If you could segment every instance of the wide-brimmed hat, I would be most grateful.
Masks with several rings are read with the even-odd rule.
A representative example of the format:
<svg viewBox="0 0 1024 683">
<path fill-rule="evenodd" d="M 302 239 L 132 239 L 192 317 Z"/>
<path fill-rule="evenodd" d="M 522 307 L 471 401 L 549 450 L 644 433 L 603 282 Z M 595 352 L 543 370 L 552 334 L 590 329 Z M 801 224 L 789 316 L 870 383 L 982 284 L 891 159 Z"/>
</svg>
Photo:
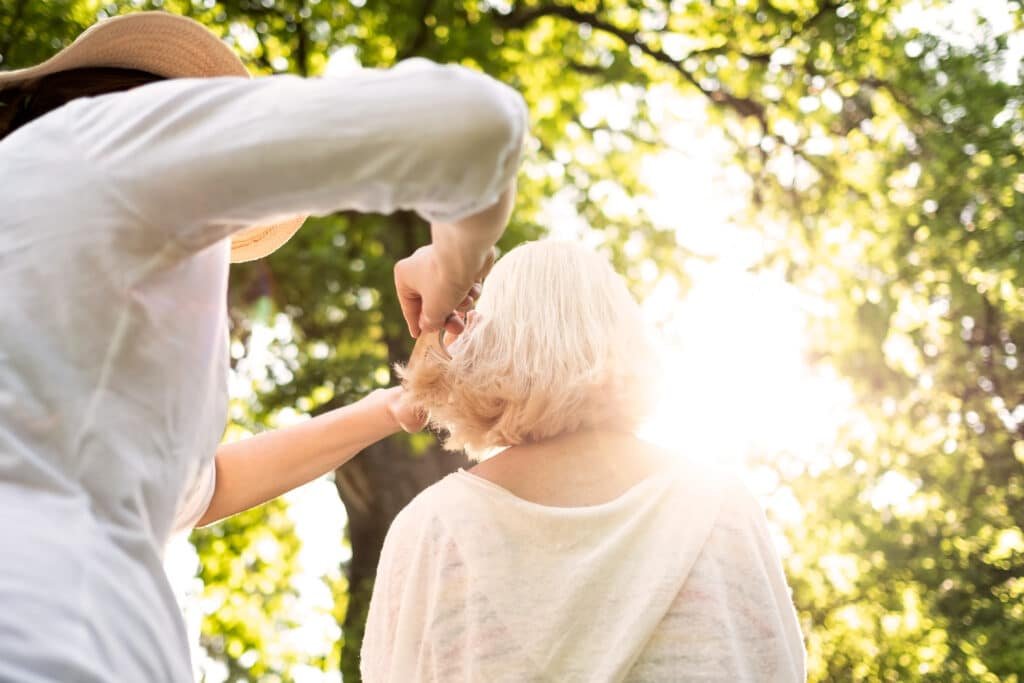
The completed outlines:
<svg viewBox="0 0 1024 683">
<path fill-rule="evenodd" d="M 191 19 L 163 12 L 139 12 L 103 20 L 87 29 L 70 45 L 45 62 L 35 66 L 19 70 L 0 72 L 0 91 L 54 73 L 75 69 L 95 67 L 125 68 L 142 71 L 166 78 L 188 78 L 225 76 L 250 77 L 248 70 L 232 49 L 201 24 Z M 232 235 L 231 262 L 251 261 L 270 254 L 287 241 L 305 221 L 304 216 L 271 225 L 249 227 Z"/>
</svg>

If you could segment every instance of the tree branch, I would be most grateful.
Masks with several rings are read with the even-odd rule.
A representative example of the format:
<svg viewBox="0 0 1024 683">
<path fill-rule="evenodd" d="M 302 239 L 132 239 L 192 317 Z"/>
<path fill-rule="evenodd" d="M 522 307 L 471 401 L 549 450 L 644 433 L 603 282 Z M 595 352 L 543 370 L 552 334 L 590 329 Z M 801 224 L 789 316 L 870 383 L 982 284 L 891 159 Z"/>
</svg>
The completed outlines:
<svg viewBox="0 0 1024 683">
<path fill-rule="evenodd" d="M 434 8 L 436 0 L 423 0 L 417 20 L 418 29 L 411 42 L 397 54 L 396 60 L 400 61 L 416 55 L 422 50 L 430 34 L 430 27 L 426 24 L 426 20 Z"/>
<path fill-rule="evenodd" d="M 306 6 L 306 0 L 300 0 L 299 7 L 299 12 L 296 13 L 296 21 L 295 19 L 297 37 L 296 60 L 300 76 L 309 77 L 309 36 L 306 28 L 305 21 L 302 17 L 302 11 Z"/>
<path fill-rule="evenodd" d="M 637 32 L 620 27 L 602 19 L 595 13 L 580 10 L 574 7 L 555 4 L 538 6 L 506 15 L 494 15 L 495 24 L 506 29 L 521 29 L 546 15 L 556 17 L 580 24 L 587 24 L 595 30 L 614 36 L 628 46 L 636 48 L 649 57 L 673 70 L 687 82 L 717 105 L 726 107 L 742 117 L 754 117 L 764 131 L 768 129 L 764 105 L 749 98 L 736 96 L 724 90 L 707 87 L 691 72 L 686 69 L 680 61 L 676 60 L 661 49 L 653 47 Z"/>
<path fill-rule="evenodd" d="M 598 76 L 605 72 L 603 67 L 596 65 L 588 64 L 575 60 L 570 59 L 568 62 L 568 66 L 571 70 L 584 75 L 591 76 Z"/>
<path fill-rule="evenodd" d="M 773 47 L 768 48 L 760 52 L 746 52 L 733 49 L 727 44 L 716 45 L 694 50 L 688 53 L 687 58 L 696 57 L 714 56 L 729 53 L 737 55 L 751 62 L 760 63 L 768 63 L 775 51 L 790 44 L 794 39 L 816 25 L 838 6 L 838 2 L 824 2 L 811 16 L 801 22 L 794 21 L 798 26 L 788 38 Z"/>
</svg>

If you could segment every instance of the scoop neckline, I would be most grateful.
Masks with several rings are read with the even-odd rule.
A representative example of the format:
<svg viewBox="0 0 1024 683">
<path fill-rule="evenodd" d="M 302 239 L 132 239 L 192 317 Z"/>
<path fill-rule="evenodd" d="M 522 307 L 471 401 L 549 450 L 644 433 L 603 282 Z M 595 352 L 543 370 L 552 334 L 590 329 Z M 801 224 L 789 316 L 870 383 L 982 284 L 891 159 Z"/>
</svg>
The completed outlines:
<svg viewBox="0 0 1024 683">
<path fill-rule="evenodd" d="M 513 493 L 503 486 L 470 472 L 464 468 L 460 468 L 453 474 L 458 478 L 471 484 L 498 494 L 502 497 L 520 506 L 542 511 L 569 514 L 583 514 L 606 510 L 620 506 L 630 499 L 640 491 L 645 490 L 654 483 L 672 478 L 677 475 L 677 468 L 673 465 L 645 477 L 637 482 L 615 497 L 605 502 L 581 506 L 564 506 L 548 505 L 523 498 Z"/>
</svg>

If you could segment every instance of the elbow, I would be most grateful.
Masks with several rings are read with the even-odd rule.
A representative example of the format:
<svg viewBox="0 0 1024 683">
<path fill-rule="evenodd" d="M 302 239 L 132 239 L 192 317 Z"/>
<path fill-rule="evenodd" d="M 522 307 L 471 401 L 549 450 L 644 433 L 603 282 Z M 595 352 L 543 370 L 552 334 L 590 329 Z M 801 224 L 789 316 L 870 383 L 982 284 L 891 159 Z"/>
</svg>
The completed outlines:
<svg viewBox="0 0 1024 683">
<path fill-rule="evenodd" d="M 513 89 L 484 74 L 459 66 L 421 63 L 417 64 L 416 78 L 406 95 L 416 100 L 417 125 L 409 126 L 407 117 L 403 122 L 403 134 L 409 136 L 410 144 L 430 166 L 429 179 L 422 182 L 427 196 L 410 199 L 404 204 L 415 207 L 428 220 L 435 223 L 452 223 L 491 207 L 511 185 L 518 171 L 528 124 L 527 108 L 522 96 Z"/>
<path fill-rule="evenodd" d="M 479 182 L 486 182 L 487 186 L 477 190 L 487 190 L 496 197 L 512 180 L 518 168 L 524 139 L 528 125 L 528 111 L 523 97 L 512 88 L 484 74 L 460 67 L 443 67 L 444 71 L 436 75 L 446 83 L 436 83 L 439 92 L 443 92 L 448 105 L 447 110 L 452 116 L 442 123 L 446 134 L 439 137 L 449 158 L 463 164 L 463 171 L 472 170 Z"/>
<path fill-rule="evenodd" d="M 482 83 L 476 87 L 467 110 L 472 113 L 472 118 L 464 133 L 464 141 L 467 149 L 484 158 L 498 169 L 499 175 L 503 178 L 502 187 L 493 189 L 501 190 L 511 181 L 518 167 L 527 126 L 527 108 L 522 96 L 512 88 L 484 76 L 477 76 Z"/>
</svg>

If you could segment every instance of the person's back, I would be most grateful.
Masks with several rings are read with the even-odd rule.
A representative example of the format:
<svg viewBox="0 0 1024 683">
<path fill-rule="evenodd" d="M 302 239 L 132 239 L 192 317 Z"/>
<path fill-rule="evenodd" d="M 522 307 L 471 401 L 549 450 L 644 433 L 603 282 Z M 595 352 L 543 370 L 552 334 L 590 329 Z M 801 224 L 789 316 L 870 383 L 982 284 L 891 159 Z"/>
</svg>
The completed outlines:
<svg viewBox="0 0 1024 683">
<path fill-rule="evenodd" d="M 368 681 L 803 681 L 803 644 L 789 595 L 758 504 L 737 479 L 685 460 L 669 460 L 636 438 L 588 432 L 505 452 L 469 472 L 459 471 L 425 491 L 398 516 L 385 544 L 363 647 L 363 676 Z"/>
<path fill-rule="evenodd" d="M 634 435 L 650 413 L 660 367 L 643 329 L 639 308 L 608 263 L 579 244 L 540 242 L 519 246 L 496 264 L 484 287 L 477 312 L 445 361 L 423 356 L 401 372 L 409 399 L 449 434 L 444 446 L 474 455 L 504 449 L 467 472 L 454 473 L 419 495 L 395 520 L 383 547 L 363 645 L 362 674 L 367 683 L 425 681 L 799 681 L 804 679 L 803 647 L 795 613 L 758 504 L 735 478 L 657 450 Z"/>
</svg>

